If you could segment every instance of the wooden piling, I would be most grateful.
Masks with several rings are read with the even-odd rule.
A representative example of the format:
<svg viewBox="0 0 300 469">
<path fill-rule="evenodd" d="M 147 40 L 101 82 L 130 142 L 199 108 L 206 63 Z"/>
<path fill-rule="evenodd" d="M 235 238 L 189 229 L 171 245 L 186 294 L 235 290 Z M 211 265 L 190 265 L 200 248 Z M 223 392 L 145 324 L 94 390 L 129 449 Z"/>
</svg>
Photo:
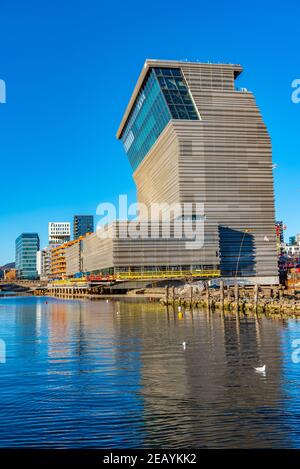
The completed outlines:
<svg viewBox="0 0 300 469">
<path fill-rule="evenodd" d="M 175 302 L 175 288 L 176 287 L 172 286 L 172 300 L 174 304 Z"/>
<path fill-rule="evenodd" d="M 279 288 L 279 296 L 280 302 L 283 298 L 284 294 L 283 288 L 281 285 Z"/>
<path fill-rule="evenodd" d="M 210 291 L 208 283 L 206 286 L 206 300 L 208 309 L 210 309 Z"/>
<path fill-rule="evenodd" d="M 234 287 L 235 296 L 236 308 L 237 313 L 239 310 L 239 285 L 237 282 Z"/>
<path fill-rule="evenodd" d="M 224 311 L 224 281 L 220 281 L 220 306 L 222 311 Z"/>
<path fill-rule="evenodd" d="M 258 295 L 259 289 L 258 285 L 255 285 L 254 288 L 254 310 L 255 314 L 257 314 L 258 306 Z"/>
<path fill-rule="evenodd" d="M 165 288 L 165 299 L 167 306 L 169 302 L 169 287 L 168 284 Z"/>
</svg>

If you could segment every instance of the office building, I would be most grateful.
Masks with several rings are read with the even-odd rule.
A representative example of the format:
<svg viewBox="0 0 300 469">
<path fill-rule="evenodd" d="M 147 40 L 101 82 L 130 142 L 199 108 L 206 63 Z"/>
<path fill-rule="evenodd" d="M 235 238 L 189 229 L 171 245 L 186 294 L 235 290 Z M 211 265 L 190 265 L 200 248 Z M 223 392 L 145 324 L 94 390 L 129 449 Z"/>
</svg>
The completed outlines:
<svg viewBox="0 0 300 469">
<path fill-rule="evenodd" d="M 49 246 L 57 246 L 65 243 L 69 241 L 70 241 L 71 235 L 71 227 L 69 222 L 49 222 L 48 226 L 48 230 Z"/>
<path fill-rule="evenodd" d="M 278 282 L 275 222 L 272 157 L 270 138 L 253 94 L 244 88 L 236 89 L 235 80 L 242 72 L 241 65 L 195 63 L 171 61 L 147 60 L 139 77 L 117 133 L 117 138 L 121 140 L 132 167 L 133 177 L 137 187 L 138 200 L 150 208 L 153 203 L 203 203 L 206 230 L 204 235 L 205 241 L 202 248 L 194 251 L 193 265 L 212 266 L 219 264 L 222 274 L 228 276 L 252 276 L 267 277 L 269 282 Z"/>
<path fill-rule="evenodd" d="M 38 233 L 22 233 L 16 240 L 15 246 L 16 248 L 15 260 L 16 276 L 17 279 L 34 280 L 38 278 L 37 267 L 37 253 L 40 247 L 39 238 Z"/>
<path fill-rule="evenodd" d="M 73 228 L 74 240 L 86 235 L 86 234 L 91 233 L 94 231 L 94 217 L 91 215 L 75 215 L 74 217 L 73 224 Z"/>
<path fill-rule="evenodd" d="M 80 244 L 83 238 L 79 238 L 78 240 L 69 241 L 63 244 L 57 246 L 51 249 L 50 272 L 50 279 L 64 279 L 74 275 L 82 270 L 81 267 Z"/>
<path fill-rule="evenodd" d="M 140 213 L 136 226 L 148 234 L 153 224 L 158 226 L 157 236 L 125 237 L 120 233 L 128 230 L 129 222 L 114 222 L 107 227 L 107 232 L 114 231 L 113 236 L 102 237 L 95 233 L 82 241 L 82 268 L 84 272 L 98 273 L 149 272 L 182 272 L 189 274 L 220 272 L 223 276 L 242 277 L 258 277 L 262 283 L 278 283 L 274 198 L 271 141 L 253 94 L 244 88 L 238 90 L 235 81 L 243 71 L 241 65 L 196 63 L 172 61 L 146 60 L 119 127 L 117 137 L 122 142 L 132 168 L 139 203 L 143 203 L 149 213 L 156 203 L 163 207 L 155 219 L 151 218 L 150 223 L 145 213 Z M 185 217 L 190 227 L 199 219 L 202 224 L 202 243 L 196 244 L 193 249 L 187 246 L 192 238 L 177 235 L 174 226 Z M 167 237 L 162 234 L 166 223 L 163 217 L 165 207 L 175 204 L 184 209 L 188 203 L 190 212 L 179 216 L 174 212 L 170 218 L 171 236 Z M 200 217 L 196 206 L 202 206 L 202 212 Z"/>
<path fill-rule="evenodd" d="M 50 277 L 51 269 L 51 249 L 50 247 L 46 247 L 37 252 L 37 269 L 38 275 L 41 280 L 46 280 Z"/>
</svg>

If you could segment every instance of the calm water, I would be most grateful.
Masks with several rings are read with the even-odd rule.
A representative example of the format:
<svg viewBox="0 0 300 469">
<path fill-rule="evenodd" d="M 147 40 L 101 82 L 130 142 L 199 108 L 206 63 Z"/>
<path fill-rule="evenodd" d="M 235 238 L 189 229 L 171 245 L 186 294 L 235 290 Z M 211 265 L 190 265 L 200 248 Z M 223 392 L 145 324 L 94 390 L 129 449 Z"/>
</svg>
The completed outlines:
<svg viewBox="0 0 300 469">
<path fill-rule="evenodd" d="M 222 318 L 219 314 L 210 315 L 203 311 L 188 312 L 182 319 L 155 303 L 145 304 L 114 302 L 69 301 L 27 297 L 0 298 L 0 338 L 6 342 L 6 364 L 0 364 L 0 446 L 5 447 L 21 446 L 42 447 L 157 447 L 300 447 L 300 365 L 292 362 L 292 341 L 300 337 L 300 324 L 293 320 L 286 321 Z M 266 375 L 256 373 L 253 368 L 263 363 L 267 365 Z M 188 344 L 185 351 L 181 345 L 184 340 Z"/>
</svg>

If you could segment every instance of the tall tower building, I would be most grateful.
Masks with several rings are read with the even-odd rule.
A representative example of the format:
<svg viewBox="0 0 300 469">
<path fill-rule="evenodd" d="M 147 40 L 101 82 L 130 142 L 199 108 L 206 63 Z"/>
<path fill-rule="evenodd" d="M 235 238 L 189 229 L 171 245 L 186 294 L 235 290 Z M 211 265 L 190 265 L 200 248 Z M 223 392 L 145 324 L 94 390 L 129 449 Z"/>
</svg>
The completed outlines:
<svg viewBox="0 0 300 469">
<path fill-rule="evenodd" d="M 253 94 L 245 89 L 236 89 L 235 80 L 242 72 L 241 65 L 225 64 L 214 64 L 153 60 L 147 60 L 139 77 L 117 133 L 117 138 L 122 141 L 133 171 L 133 177 L 137 187 L 138 201 L 146 204 L 150 208 L 153 203 L 203 203 L 206 228 L 203 248 L 194 251 L 193 265 L 215 265 L 218 259 L 223 276 L 256 276 L 268 278 L 270 282 L 277 282 L 277 264 L 272 157 L 270 138 Z"/>
<path fill-rule="evenodd" d="M 75 215 L 74 218 L 73 222 L 73 226 L 74 240 L 86 235 L 88 233 L 92 233 L 94 230 L 94 217 L 91 215 Z"/>
<path fill-rule="evenodd" d="M 66 242 L 70 241 L 71 233 L 71 229 L 70 222 L 49 222 L 48 227 L 49 246 L 51 247 L 60 245 L 65 243 Z"/>
<path fill-rule="evenodd" d="M 30 280 L 34 280 L 38 278 L 37 265 L 37 253 L 39 250 L 40 244 L 39 237 L 37 233 L 22 233 L 16 240 L 15 246 L 16 248 L 15 257 L 16 277 L 19 279 Z"/>
</svg>

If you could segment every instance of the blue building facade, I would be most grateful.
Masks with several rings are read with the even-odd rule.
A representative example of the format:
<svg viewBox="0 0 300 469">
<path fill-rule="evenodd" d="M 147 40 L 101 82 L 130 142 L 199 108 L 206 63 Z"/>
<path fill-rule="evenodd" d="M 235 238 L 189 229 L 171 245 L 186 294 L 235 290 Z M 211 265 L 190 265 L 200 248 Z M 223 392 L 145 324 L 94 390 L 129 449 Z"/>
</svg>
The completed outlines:
<svg viewBox="0 0 300 469">
<path fill-rule="evenodd" d="M 94 217 L 91 215 L 76 215 L 75 214 L 73 223 L 74 235 L 74 240 L 78 239 L 79 237 L 84 236 L 88 233 L 92 233 L 94 230 Z"/>
<path fill-rule="evenodd" d="M 132 167 L 135 171 L 171 119 L 199 120 L 199 116 L 197 112 L 185 80 L 179 68 L 151 68 L 140 91 L 139 92 L 129 117 L 122 134 L 122 141 Z"/>
<path fill-rule="evenodd" d="M 15 259 L 16 265 L 16 277 L 19 279 L 30 280 L 34 280 L 38 278 L 37 267 L 37 253 L 40 248 L 40 242 L 39 237 L 37 233 L 22 233 L 16 240 L 16 255 Z"/>
</svg>

